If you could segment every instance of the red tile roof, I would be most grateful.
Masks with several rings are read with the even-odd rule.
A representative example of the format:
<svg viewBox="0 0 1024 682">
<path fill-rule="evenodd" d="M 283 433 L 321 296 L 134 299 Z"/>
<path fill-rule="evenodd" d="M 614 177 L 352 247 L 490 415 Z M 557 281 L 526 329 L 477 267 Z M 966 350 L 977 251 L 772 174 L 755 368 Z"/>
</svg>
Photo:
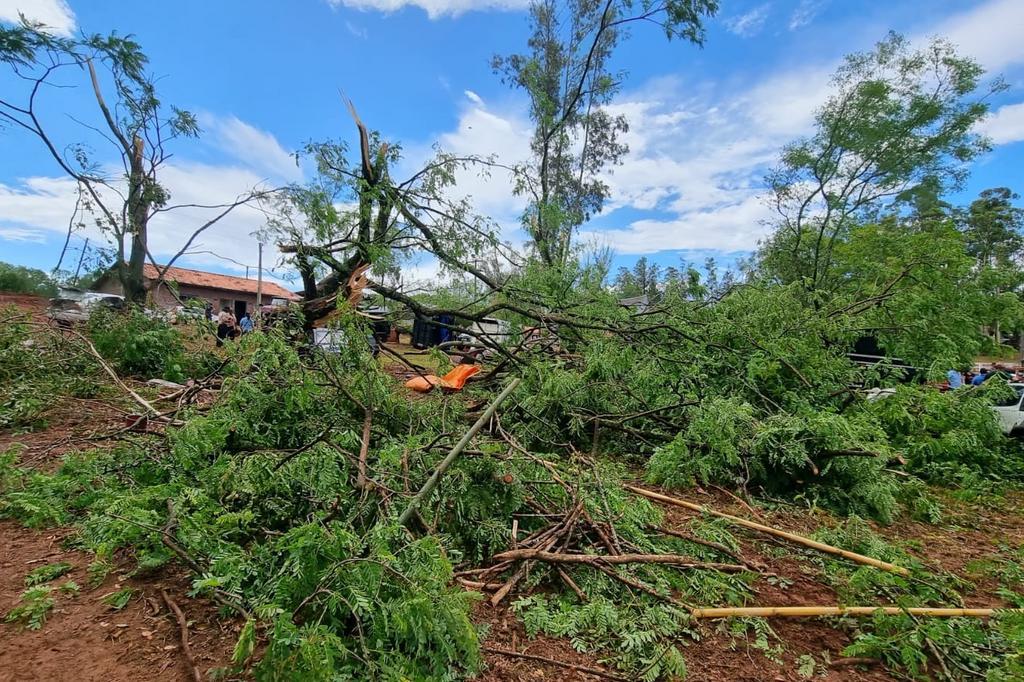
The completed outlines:
<svg viewBox="0 0 1024 682">
<path fill-rule="evenodd" d="M 240 277 L 200 271 L 176 267 L 170 267 L 167 272 L 164 279 L 186 285 L 208 288 L 232 292 L 241 292 L 252 294 L 257 293 L 257 280 Z M 274 283 L 265 281 L 262 285 L 262 294 L 266 303 L 271 297 L 299 300 L 300 296 Z M 144 265 L 144 278 L 149 281 L 158 279 L 158 270 L 154 265 L 148 263 Z"/>
</svg>

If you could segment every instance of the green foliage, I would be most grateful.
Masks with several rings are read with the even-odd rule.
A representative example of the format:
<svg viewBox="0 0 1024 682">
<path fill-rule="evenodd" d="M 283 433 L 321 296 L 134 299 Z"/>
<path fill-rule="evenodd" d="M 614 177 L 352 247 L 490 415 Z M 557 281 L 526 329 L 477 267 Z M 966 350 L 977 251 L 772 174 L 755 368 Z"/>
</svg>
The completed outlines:
<svg viewBox="0 0 1024 682">
<path fill-rule="evenodd" d="M 129 588 L 125 588 L 114 592 L 104 597 L 103 602 L 108 605 L 114 610 L 121 610 L 130 602 L 135 593 L 133 589 Z"/>
<path fill-rule="evenodd" d="M 37 630 L 42 627 L 50 610 L 54 607 L 55 601 L 52 596 L 53 588 L 47 585 L 37 585 L 26 590 L 22 593 L 20 603 L 8 612 L 5 617 L 5 623 L 21 622 L 28 629 Z"/>
<path fill-rule="evenodd" d="M 67 562 L 56 562 L 58 563 L 48 564 L 35 569 L 25 576 L 25 585 L 30 587 L 45 583 L 60 577 L 69 572 L 73 568 L 71 564 Z"/>
<path fill-rule="evenodd" d="M 32 322 L 15 308 L 0 309 L 0 383 L 5 389 L 0 395 L 0 429 L 34 429 L 46 424 L 48 411 L 64 396 L 87 398 L 96 396 L 99 391 L 96 365 L 77 348 L 71 340 L 54 334 L 34 334 Z"/>
<path fill-rule="evenodd" d="M 98 308 L 89 316 L 88 333 L 94 345 L 103 356 L 114 363 L 120 372 L 145 378 L 159 377 L 171 381 L 182 382 L 189 378 L 206 374 L 213 367 L 213 358 L 209 353 L 188 351 L 185 338 L 181 329 L 162 320 L 151 317 L 140 308 L 132 307 L 124 313 Z"/>
<path fill-rule="evenodd" d="M 943 664 L 954 680 L 984 679 L 990 682 L 1008 682 L 1019 679 L 1024 672 L 1024 617 L 1017 613 L 1006 613 L 987 621 L 980 619 L 918 619 L 908 615 L 889 616 L 877 614 L 855 631 L 855 641 L 843 651 L 844 655 L 879 658 L 892 668 L 904 671 L 914 679 L 934 679 L 933 674 L 939 667 L 934 658 L 935 652 L 942 657 Z"/>
<path fill-rule="evenodd" d="M 57 294 L 57 286 L 48 275 L 40 270 L 14 265 L 0 261 L 0 291 L 6 292 L 30 294 L 51 298 Z"/>
<path fill-rule="evenodd" d="M 453 570 L 437 538 L 411 539 L 382 508 L 361 504 L 348 476 L 353 472 L 343 451 L 358 446 L 361 411 L 345 394 L 374 404 L 377 423 L 386 425 L 394 419 L 435 419 L 426 409 L 395 398 L 363 346 L 354 345 L 350 355 L 312 357 L 313 367 L 305 365 L 285 342 L 273 333 L 248 337 L 232 348 L 233 364 L 220 402 L 203 416 L 196 416 L 172 435 L 170 451 L 155 459 L 135 444 L 67 457 L 58 472 L 47 474 L 15 468 L 13 458 L 4 461 L 0 515 L 32 524 L 78 523 L 80 544 L 101 557 L 89 570 L 94 580 L 102 580 L 110 565 L 104 558 L 127 547 L 135 554 L 140 568 L 155 566 L 171 558 L 158 529 L 167 523 L 168 499 L 176 512 L 176 541 L 209 568 L 192 583 L 195 594 L 224 594 L 254 610 L 271 630 L 270 641 L 257 668 L 257 677 L 273 679 L 374 678 L 445 679 L 475 670 L 480 664 L 476 630 L 467 616 L 473 595 L 450 585 Z M 401 473 L 399 442 L 384 448 L 382 475 L 398 477 Z M 331 437 L 286 461 L 287 455 L 326 428 Z M 254 649 L 252 627 L 239 642 L 237 657 L 244 660 Z M 121 589 L 107 599 L 114 608 L 122 608 L 133 592 Z M 345 377 L 345 384 L 331 385 L 324 377 Z"/>
</svg>

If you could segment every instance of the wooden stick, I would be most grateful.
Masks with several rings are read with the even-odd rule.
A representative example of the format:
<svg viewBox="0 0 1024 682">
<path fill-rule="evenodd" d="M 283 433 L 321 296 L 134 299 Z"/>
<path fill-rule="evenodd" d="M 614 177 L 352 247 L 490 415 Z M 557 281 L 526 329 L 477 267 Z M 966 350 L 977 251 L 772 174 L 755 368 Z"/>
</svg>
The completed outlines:
<svg viewBox="0 0 1024 682">
<path fill-rule="evenodd" d="M 575 664 L 563 662 L 546 657 L 484 646 L 483 651 L 494 654 L 536 661 L 554 665 L 605 678 L 615 680 L 622 680 L 626 679 L 611 673 L 603 670 Z"/>
<path fill-rule="evenodd" d="M 694 562 L 685 557 L 668 554 L 629 554 L 607 555 L 570 554 L 548 552 L 540 549 L 528 548 L 507 551 L 494 555 L 493 559 L 498 561 L 515 560 L 535 560 L 550 563 L 583 564 L 607 564 L 614 565 L 638 563 L 670 564 L 678 568 L 691 569 L 705 569 L 731 573 L 747 571 L 747 567 L 736 564 Z"/>
<path fill-rule="evenodd" d="M 367 407 L 365 410 L 360 449 L 358 458 L 357 471 L 356 488 L 361 490 L 365 488 L 367 483 L 366 473 L 367 459 L 370 438 L 373 413 L 371 408 Z"/>
<path fill-rule="evenodd" d="M 757 617 L 811 617 L 844 615 L 859 616 L 869 616 L 879 612 L 889 615 L 905 614 L 915 616 L 951 618 L 962 617 L 988 618 L 999 612 L 1024 613 L 1024 609 L 958 608 L 916 607 L 907 608 L 891 606 L 783 606 L 782 607 L 691 608 L 691 615 L 696 618 Z"/>
<path fill-rule="evenodd" d="M 476 434 L 491 418 L 499 405 L 521 384 L 521 379 L 515 377 L 494 400 L 454 447 L 449 452 L 423 486 L 417 493 L 402 514 L 399 519 L 400 525 L 406 525 L 413 514 L 434 489 L 443 475 Z"/>
<path fill-rule="evenodd" d="M 589 600 L 586 595 L 582 590 L 562 568 L 556 568 L 556 571 L 562 580 L 570 587 L 580 600 L 581 603 L 585 603 Z"/>
<path fill-rule="evenodd" d="M 539 547 L 528 551 L 545 551 L 551 548 L 573 528 L 583 507 L 582 502 L 578 502 L 574 508 L 555 529 L 550 535 L 542 535 L 545 539 Z M 527 574 L 532 564 L 532 561 L 524 561 L 518 569 L 502 587 L 493 595 L 490 601 L 492 606 L 497 606 Z"/>
<path fill-rule="evenodd" d="M 143 398 L 136 392 L 126 385 L 106 362 L 91 342 L 84 336 L 75 330 L 70 330 L 72 334 L 78 337 L 86 346 L 90 352 L 109 376 L 125 391 L 137 402 L 148 410 L 151 414 L 159 417 L 161 414 L 154 406 Z"/>
<path fill-rule="evenodd" d="M 182 651 L 189 669 L 190 677 L 196 682 L 202 682 L 202 677 L 196 666 L 195 660 L 190 647 L 187 622 L 183 613 L 177 604 L 171 599 L 166 591 L 161 588 L 160 593 L 164 602 L 175 617 L 179 627 L 179 633 L 182 646 Z"/>
<path fill-rule="evenodd" d="M 739 555 L 721 543 L 705 540 L 674 529 L 649 525 L 649 528 L 658 532 L 692 543 L 709 548 L 725 555 L 731 558 L 735 561 L 746 566 L 753 571 L 757 569 Z"/>
<path fill-rule="evenodd" d="M 864 565 L 869 565 L 890 572 L 905 576 L 911 575 L 907 569 L 894 564 L 869 557 L 812 540 L 808 538 L 721 512 L 696 504 L 630 485 L 624 485 L 624 488 L 636 494 L 653 500 L 707 514 L 728 520 L 737 525 L 762 532 L 825 553 L 836 555 Z"/>
<path fill-rule="evenodd" d="M 644 592 L 655 598 L 686 609 L 691 609 L 691 606 L 680 601 L 671 596 L 662 594 L 652 587 L 644 583 L 622 575 L 613 569 L 602 564 L 593 564 L 593 567 L 614 579 L 621 582 L 631 588 L 639 590 Z"/>
</svg>

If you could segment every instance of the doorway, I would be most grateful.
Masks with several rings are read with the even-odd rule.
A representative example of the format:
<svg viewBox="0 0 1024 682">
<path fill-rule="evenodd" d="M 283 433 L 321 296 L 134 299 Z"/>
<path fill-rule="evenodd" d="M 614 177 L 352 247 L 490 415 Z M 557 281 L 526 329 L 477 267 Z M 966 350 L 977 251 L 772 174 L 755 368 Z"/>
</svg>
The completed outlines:
<svg viewBox="0 0 1024 682">
<path fill-rule="evenodd" d="M 236 320 L 240 320 L 246 312 L 247 308 L 247 301 L 236 300 L 234 303 L 234 311 Z"/>
</svg>

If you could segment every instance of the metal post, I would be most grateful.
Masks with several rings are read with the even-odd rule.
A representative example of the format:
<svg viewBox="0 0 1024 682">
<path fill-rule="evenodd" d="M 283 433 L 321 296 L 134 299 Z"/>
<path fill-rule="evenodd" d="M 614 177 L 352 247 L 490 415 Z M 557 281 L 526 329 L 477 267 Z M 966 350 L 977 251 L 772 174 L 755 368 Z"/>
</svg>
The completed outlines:
<svg viewBox="0 0 1024 682">
<path fill-rule="evenodd" d="M 258 252 L 257 281 L 257 301 L 256 299 L 257 310 L 262 304 L 262 258 L 263 244 L 261 241 L 258 246 L 259 248 Z"/>
<path fill-rule="evenodd" d="M 77 265 L 74 280 L 75 287 L 78 285 L 79 275 L 83 260 L 88 247 L 89 242 L 89 238 L 85 238 L 85 243 L 82 249 L 79 260 Z"/>
<path fill-rule="evenodd" d="M 263 243 L 259 241 L 258 246 L 257 286 L 256 305 L 256 320 L 258 325 L 261 317 L 262 295 L 262 259 Z"/>
</svg>

